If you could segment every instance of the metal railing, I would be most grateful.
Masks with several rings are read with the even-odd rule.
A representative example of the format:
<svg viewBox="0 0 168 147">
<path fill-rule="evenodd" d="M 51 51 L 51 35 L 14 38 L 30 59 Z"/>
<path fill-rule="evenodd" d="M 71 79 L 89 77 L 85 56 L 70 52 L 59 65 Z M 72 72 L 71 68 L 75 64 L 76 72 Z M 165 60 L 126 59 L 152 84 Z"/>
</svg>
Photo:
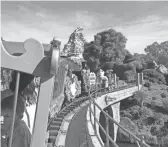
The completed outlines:
<svg viewBox="0 0 168 147">
<path fill-rule="evenodd" d="M 81 100 L 82 99 L 90 100 L 90 105 L 89 103 L 90 111 L 90 119 L 91 117 L 91 113 L 94 117 L 94 124 L 91 120 L 91 122 L 94 127 L 95 130 L 96 128 L 96 123 L 100 126 L 101 130 L 106 134 L 106 141 L 107 147 L 109 147 L 111 141 L 111 143 L 112 143 L 114 147 L 118 147 L 118 146 L 109 135 L 109 120 L 114 119 L 107 117 L 110 115 L 106 115 L 106 128 L 105 130 L 96 118 L 95 116 L 96 112 L 96 106 L 103 112 L 101 108 L 98 106 L 94 100 L 94 97 L 97 97 L 98 95 L 102 95 L 118 91 L 122 90 L 136 86 L 136 81 L 133 81 L 126 84 L 122 83 L 122 84 L 117 81 L 115 87 L 114 84 L 112 89 L 105 88 L 101 88 L 103 87 L 99 85 L 99 88 L 96 87 L 98 87 L 98 83 L 95 88 L 95 90 L 92 86 L 93 90 L 93 92 L 90 91 L 92 89 L 89 89 L 89 94 L 88 96 L 85 96 L 74 100 L 72 103 L 68 104 L 68 106 L 73 105 L 76 102 Z M 55 114 L 54 117 L 51 118 L 48 123 L 48 127 L 49 127 L 52 121 L 56 118 L 57 114 Z M 93 103 L 94 110 L 91 109 L 91 104 Z M 65 107 L 60 111 L 63 111 L 67 106 Z M 115 123 L 119 124 L 115 121 L 114 123 Z M 138 140 L 140 141 L 139 137 Z"/>
<path fill-rule="evenodd" d="M 97 123 L 102 131 L 105 135 L 106 137 L 106 141 L 105 145 L 106 147 L 110 147 L 110 142 L 113 146 L 114 147 L 119 147 L 114 141 L 109 134 L 109 121 L 113 122 L 115 124 L 121 129 L 128 134 L 129 134 L 129 136 L 133 138 L 135 141 L 138 147 L 150 147 L 149 145 L 145 143 L 144 138 L 141 139 L 132 133 L 128 130 L 126 129 L 111 117 L 108 113 L 109 112 L 106 112 L 96 103 L 93 95 L 95 93 L 91 93 L 89 99 L 90 97 L 89 102 L 90 100 L 89 107 L 89 114 L 91 123 L 93 128 L 95 132 L 95 134 L 97 134 L 96 127 L 96 123 Z M 96 114 L 96 106 L 105 116 L 105 120 L 106 128 L 104 129 L 102 125 L 100 123 L 98 119 L 97 121 Z M 130 86 L 124 86 L 125 87 L 121 87 L 113 90 L 113 91 L 117 91 L 127 88 L 131 87 Z M 92 123 L 92 116 L 90 115 L 93 115 L 94 120 Z M 96 93 L 95 97 L 97 97 L 97 91 L 96 89 Z M 91 107 L 92 103 L 93 105 L 93 110 Z M 132 88 L 133 85 L 131 85 Z M 102 90 L 104 90 L 103 88 Z M 99 90 L 100 92 L 100 89 Z"/>
<path fill-rule="evenodd" d="M 70 103 L 62 109 L 61 109 L 59 113 L 64 110 L 71 105 L 72 105 L 77 102 L 81 100 L 86 99 L 86 100 L 89 99 L 90 94 L 91 95 L 94 97 L 96 97 L 101 94 L 101 95 L 106 94 L 113 92 L 119 91 L 124 89 L 134 87 L 136 84 L 134 80 L 133 82 L 131 82 L 127 85 L 122 85 L 118 86 L 118 84 L 115 86 L 117 87 L 111 90 L 109 90 L 105 88 L 103 88 L 100 86 L 101 88 L 98 89 L 93 92 L 90 92 L 89 90 L 89 95 L 80 97 L 81 98 L 74 99 L 74 101 Z M 56 113 L 55 113 L 52 118 L 51 117 L 48 121 L 48 127 L 54 119 L 55 119 L 58 114 Z"/>
</svg>

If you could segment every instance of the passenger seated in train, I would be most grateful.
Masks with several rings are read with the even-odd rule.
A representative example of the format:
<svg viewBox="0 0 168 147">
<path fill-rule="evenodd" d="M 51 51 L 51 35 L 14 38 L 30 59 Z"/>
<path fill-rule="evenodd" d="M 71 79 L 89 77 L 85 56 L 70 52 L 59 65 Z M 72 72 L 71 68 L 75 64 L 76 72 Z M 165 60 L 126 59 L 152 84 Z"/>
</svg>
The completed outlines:
<svg viewBox="0 0 168 147">
<path fill-rule="evenodd" d="M 34 78 L 34 76 L 23 73 L 20 73 L 19 91 L 17 101 L 16 111 L 15 122 L 13 130 L 13 134 L 12 145 L 11 147 L 30 147 L 31 138 L 31 134 L 29 129 L 28 127 L 22 119 L 26 108 L 26 104 L 24 99 L 21 97 L 21 93 Z M 1 116 L 3 117 L 3 121 L 1 124 L 1 146 L 4 147 L 9 147 L 9 142 L 11 129 L 12 123 L 13 112 L 14 100 L 14 96 L 16 84 L 16 72 L 15 72 L 10 76 L 12 76 L 12 80 L 10 83 L 9 89 L 7 89 L 3 91 L 1 91 Z"/>
<path fill-rule="evenodd" d="M 20 98 L 17 102 L 16 112 L 15 121 L 13 132 L 12 147 L 30 147 L 31 138 L 31 134 L 29 129 L 25 123 L 26 122 L 22 121 L 24 110 L 25 112 L 25 104 Z M 14 97 L 13 95 L 3 99 L 1 102 L 1 116 L 2 114 L 4 121 L 3 119 L 3 123 L 1 126 L 2 131 L 1 136 L 5 136 L 5 138 L 1 138 L 5 140 L 6 141 L 2 141 L 2 147 L 8 147 L 9 143 L 9 139 L 11 130 L 12 123 L 13 109 Z"/>
</svg>

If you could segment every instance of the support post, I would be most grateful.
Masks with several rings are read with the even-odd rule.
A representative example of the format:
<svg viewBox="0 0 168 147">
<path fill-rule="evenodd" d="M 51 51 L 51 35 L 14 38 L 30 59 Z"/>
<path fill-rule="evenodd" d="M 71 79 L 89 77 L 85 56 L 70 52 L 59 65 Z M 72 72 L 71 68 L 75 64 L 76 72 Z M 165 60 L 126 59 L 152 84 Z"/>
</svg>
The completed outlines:
<svg viewBox="0 0 168 147">
<path fill-rule="evenodd" d="M 113 105 L 111 105 L 111 107 L 113 114 L 113 119 L 119 123 L 120 123 L 120 102 L 117 103 Z M 114 130 L 114 138 L 113 139 L 115 143 L 117 139 L 118 126 L 114 123 L 113 122 Z"/>
<path fill-rule="evenodd" d="M 117 82 L 116 74 L 115 72 L 114 75 L 114 84 L 116 87 L 116 80 Z"/>
<path fill-rule="evenodd" d="M 109 137 L 108 139 L 109 131 L 109 118 L 106 116 L 105 115 L 106 121 L 106 147 L 109 147 Z M 105 112 L 108 113 L 108 111 Z"/>
<path fill-rule="evenodd" d="M 41 84 L 40 89 L 40 91 L 38 101 L 36 108 L 36 113 L 34 121 L 33 130 L 32 136 L 31 147 L 42 147 L 46 146 L 45 139 L 46 141 L 46 135 L 48 119 L 49 109 L 50 103 L 50 99 L 51 99 L 53 95 L 54 81 L 54 76 L 47 81 Z M 46 92 L 46 89 L 48 89 L 48 92 Z"/>
<path fill-rule="evenodd" d="M 96 135 L 96 107 L 94 103 L 93 102 L 94 110 L 94 131 Z"/>
<path fill-rule="evenodd" d="M 136 80 L 136 86 L 138 86 L 138 90 L 140 90 L 140 75 L 141 74 L 137 73 Z"/>
<path fill-rule="evenodd" d="M 93 101 L 94 111 L 94 130 L 96 136 L 96 107 L 94 102 Z M 98 82 L 97 79 L 96 77 L 96 84 L 95 82 L 96 86 L 95 98 L 97 98 L 97 92 L 98 88 L 97 83 Z M 96 76 L 97 78 L 97 75 Z"/>
<path fill-rule="evenodd" d="M 141 72 L 140 75 L 140 84 L 143 85 L 144 83 L 143 76 L 143 72 Z"/>
<path fill-rule="evenodd" d="M 16 114 L 16 110 L 18 97 L 19 85 L 20 78 L 20 74 L 21 73 L 17 72 L 16 84 L 15 91 L 14 99 L 13 110 L 12 123 L 10 133 L 9 143 L 9 147 L 12 147 L 13 134 L 14 130 L 15 118 Z"/>
<path fill-rule="evenodd" d="M 91 101 L 90 90 L 90 86 L 89 89 L 89 108 L 90 112 L 89 110 L 90 118 L 91 123 L 92 122 L 91 113 Z"/>
</svg>

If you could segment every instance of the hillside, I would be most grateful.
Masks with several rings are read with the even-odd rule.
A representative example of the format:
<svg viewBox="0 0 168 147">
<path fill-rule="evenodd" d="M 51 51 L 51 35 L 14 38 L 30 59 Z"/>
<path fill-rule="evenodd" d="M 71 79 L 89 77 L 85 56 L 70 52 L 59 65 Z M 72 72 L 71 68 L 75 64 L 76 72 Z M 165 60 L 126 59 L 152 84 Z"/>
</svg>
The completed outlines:
<svg viewBox="0 0 168 147">
<path fill-rule="evenodd" d="M 168 86 L 164 84 L 150 83 L 152 84 L 148 87 L 144 87 L 140 90 L 147 94 L 147 97 L 144 99 L 142 108 L 137 102 L 137 99 L 133 98 L 130 98 L 125 100 L 121 102 L 121 121 L 120 123 L 135 134 L 139 136 L 144 136 L 146 142 L 152 145 L 159 145 L 159 144 L 163 147 L 164 147 L 168 146 L 168 111 L 166 111 L 168 107 Z M 118 134 L 118 141 L 123 142 L 133 142 L 123 131 L 119 129 Z"/>
</svg>

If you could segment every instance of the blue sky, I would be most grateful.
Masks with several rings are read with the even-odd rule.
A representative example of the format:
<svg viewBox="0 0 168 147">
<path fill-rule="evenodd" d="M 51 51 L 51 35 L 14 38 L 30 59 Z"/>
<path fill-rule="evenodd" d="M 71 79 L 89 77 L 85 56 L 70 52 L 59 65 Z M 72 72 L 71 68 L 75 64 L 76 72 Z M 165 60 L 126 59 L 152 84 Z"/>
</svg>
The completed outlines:
<svg viewBox="0 0 168 147">
<path fill-rule="evenodd" d="M 15 41 L 24 41 L 29 38 L 34 38 L 43 43 L 49 43 L 55 35 L 62 40 L 62 49 L 64 44 L 68 41 L 70 34 L 79 26 L 83 27 L 83 33 L 87 41 L 92 41 L 95 34 L 99 32 L 107 29 L 112 28 L 124 34 L 128 40 L 126 46 L 129 51 L 133 53 L 137 52 L 139 53 L 143 53 L 146 46 L 156 41 L 160 43 L 161 42 L 168 40 L 168 2 L 152 2 L 148 1 L 134 2 L 136 1 L 124 2 L 119 1 L 117 2 L 113 1 L 101 2 L 89 1 L 79 2 L 77 1 L 73 2 L 69 2 L 61 1 L 63 2 L 53 1 L 47 2 L 43 1 L 35 2 L 4 2 L 4 0 L 1 4 L 1 30 L 2 36 L 4 40 Z"/>
</svg>

